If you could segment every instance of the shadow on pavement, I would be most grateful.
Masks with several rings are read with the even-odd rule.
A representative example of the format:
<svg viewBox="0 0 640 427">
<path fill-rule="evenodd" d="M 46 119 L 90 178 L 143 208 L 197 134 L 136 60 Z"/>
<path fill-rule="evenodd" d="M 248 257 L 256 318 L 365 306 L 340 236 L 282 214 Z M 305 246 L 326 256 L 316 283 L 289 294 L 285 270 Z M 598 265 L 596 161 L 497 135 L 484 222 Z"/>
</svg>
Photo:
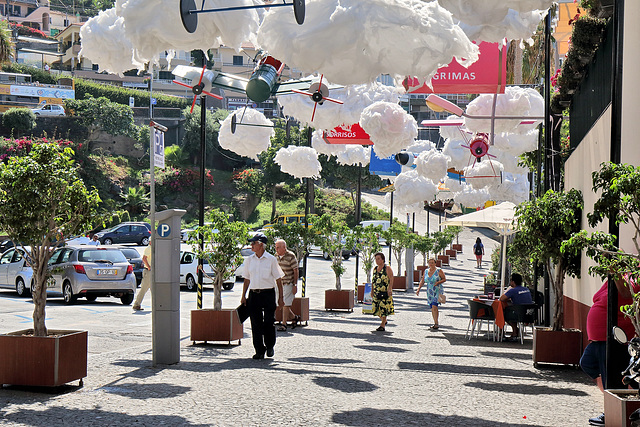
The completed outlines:
<svg viewBox="0 0 640 427">
<path fill-rule="evenodd" d="M 472 387 L 488 391 L 494 391 L 506 393 L 529 395 L 558 395 L 581 396 L 588 396 L 588 393 L 570 388 L 566 388 L 566 386 L 558 387 L 553 387 L 528 384 L 513 384 L 497 383 L 475 382 L 464 383 L 464 386 Z"/>
<path fill-rule="evenodd" d="M 500 358 L 506 358 L 523 360 L 527 360 L 531 361 L 532 357 L 531 353 L 506 352 L 492 351 L 480 351 L 479 354 L 483 356 L 493 357 Z"/>
<path fill-rule="evenodd" d="M 48 408 L 42 411 L 38 410 L 22 409 L 17 412 L 8 413 L 3 414 L 3 421 L 7 423 L 24 424 L 37 427 L 49 427 L 53 425 L 51 420 L 58 420 L 61 424 L 65 419 L 70 423 L 77 425 L 147 425 L 151 426 L 166 425 L 175 426 L 179 425 L 202 426 L 210 425 L 209 423 L 203 424 L 194 424 L 182 417 L 173 415 L 130 415 L 120 412 L 113 412 L 103 411 L 98 408 L 84 409 L 76 409 L 60 406 Z"/>
<path fill-rule="evenodd" d="M 401 348 L 388 346 L 374 345 L 355 345 L 352 347 L 372 351 L 379 352 L 402 353 L 409 351 L 408 349 Z"/>
<path fill-rule="evenodd" d="M 327 376 L 323 377 L 317 377 L 312 380 L 316 385 L 323 387 L 328 388 L 347 393 L 358 393 L 369 392 L 377 390 L 379 387 L 369 382 L 356 379 L 333 376 Z"/>
<path fill-rule="evenodd" d="M 378 333 L 374 334 L 370 332 L 355 332 L 335 331 L 331 331 L 308 329 L 305 328 L 300 330 L 297 334 L 311 336 L 324 336 L 336 338 L 343 338 L 360 340 L 377 343 L 396 344 L 422 344 L 417 341 L 393 337 L 389 331 L 385 334 Z"/>
<path fill-rule="evenodd" d="M 480 419 L 476 417 L 468 417 L 456 415 L 444 415 L 425 412 L 415 412 L 393 409 L 382 409 L 365 408 L 354 411 L 338 412 L 333 414 L 331 421 L 334 423 L 347 426 L 359 426 L 368 427 L 374 425 L 380 425 L 383 420 L 385 425 L 403 425 L 426 426 L 436 425 L 445 426 L 480 426 L 503 427 L 512 426 L 512 423 L 499 422 Z"/>
<path fill-rule="evenodd" d="M 305 357 L 299 357 L 293 358 L 286 359 L 293 362 L 307 363 L 310 364 L 329 364 L 336 365 L 343 364 L 362 363 L 361 360 L 350 359 L 332 358 Z"/>
<path fill-rule="evenodd" d="M 527 369 L 515 369 L 495 367 L 482 367 L 471 365 L 456 365 L 440 363 L 403 362 L 402 362 L 398 362 L 399 369 L 423 372 L 445 373 L 456 374 L 462 374 L 487 377 L 506 378 L 526 378 L 537 379 L 541 376 Z"/>
<path fill-rule="evenodd" d="M 172 398 L 178 395 L 184 394 L 192 389 L 189 387 L 177 386 L 172 384 L 164 383 L 151 383 L 147 384 L 127 383 L 118 383 L 118 385 L 106 386 L 101 387 L 98 389 L 106 392 L 132 398 L 145 400 L 149 398 Z"/>
</svg>

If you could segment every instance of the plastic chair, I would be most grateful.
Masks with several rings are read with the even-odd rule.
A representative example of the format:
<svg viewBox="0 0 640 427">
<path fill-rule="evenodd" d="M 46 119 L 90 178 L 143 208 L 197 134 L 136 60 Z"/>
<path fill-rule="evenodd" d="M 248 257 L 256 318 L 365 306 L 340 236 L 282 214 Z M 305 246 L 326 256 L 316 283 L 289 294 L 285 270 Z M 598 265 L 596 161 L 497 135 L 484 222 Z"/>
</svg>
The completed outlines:
<svg viewBox="0 0 640 427">
<path fill-rule="evenodd" d="M 533 326 L 536 320 L 538 308 L 536 304 L 524 304 L 520 305 L 513 305 L 505 308 L 504 313 L 505 322 L 516 322 L 519 330 L 519 336 L 521 344 L 523 344 L 524 329 L 525 325 Z"/>
<path fill-rule="evenodd" d="M 488 337 L 492 336 L 495 341 L 495 328 L 491 328 L 491 323 L 495 321 L 495 316 L 492 307 L 477 301 L 468 300 L 469 312 L 469 321 L 467 330 L 465 335 L 465 339 L 468 336 L 470 340 L 478 323 L 478 328 L 475 336 L 478 337 L 481 329 L 483 321 L 487 321 L 487 331 Z"/>
</svg>

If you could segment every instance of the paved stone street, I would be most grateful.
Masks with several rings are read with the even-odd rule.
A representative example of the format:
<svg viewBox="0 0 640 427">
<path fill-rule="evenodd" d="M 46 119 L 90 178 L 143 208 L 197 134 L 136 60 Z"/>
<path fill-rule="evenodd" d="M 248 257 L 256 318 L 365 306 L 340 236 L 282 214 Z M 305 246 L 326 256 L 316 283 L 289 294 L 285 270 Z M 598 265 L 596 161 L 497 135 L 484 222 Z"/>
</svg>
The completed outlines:
<svg viewBox="0 0 640 427">
<path fill-rule="evenodd" d="M 143 302 L 144 312 L 134 314 L 116 300 L 100 298 L 94 303 L 82 301 L 68 308 L 58 298 L 47 302 L 47 324 L 49 328 L 89 330 L 88 376 L 80 388 L 76 382 L 58 391 L 43 391 L 6 385 L 0 392 L 0 424 L 9 425 L 50 426 L 61 425 L 332 425 L 365 426 L 379 425 L 494 426 L 519 425 L 561 426 L 587 425 L 587 419 L 602 410 L 602 395 L 581 370 L 564 367 L 533 368 L 530 335 L 523 344 L 490 342 L 484 337 L 464 340 L 468 319 L 467 299 L 481 292 L 483 269 L 477 271 L 470 246 L 480 231 L 465 230 L 460 236 L 465 252 L 445 270 L 448 280 L 445 286 L 449 302 L 441 308 L 441 330 L 429 331 L 432 321 L 422 294 L 395 292 L 396 313 L 384 333 L 374 332 L 379 320 L 363 313 L 359 304 L 353 313 L 325 312 L 323 293 L 335 285 L 328 261 L 311 256 L 307 293 L 312 304 L 310 325 L 279 333 L 274 358 L 254 361 L 249 321 L 245 322 L 245 337 L 240 345 L 193 345 L 189 338 L 189 310 L 195 308 L 195 293 L 181 292 L 181 362 L 175 366 L 153 367 L 151 361 L 151 317 L 149 296 Z M 10 331 L 31 327 L 32 303 L 6 290 L 0 292 L 0 331 Z M 223 307 L 230 308 L 239 305 L 241 283 L 237 282 L 233 291 L 223 292 Z M 354 286 L 354 257 L 346 262 L 343 286 Z M 483 235 L 488 255 L 496 242 Z M 212 305 L 212 291 L 205 293 L 205 306 Z"/>
</svg>

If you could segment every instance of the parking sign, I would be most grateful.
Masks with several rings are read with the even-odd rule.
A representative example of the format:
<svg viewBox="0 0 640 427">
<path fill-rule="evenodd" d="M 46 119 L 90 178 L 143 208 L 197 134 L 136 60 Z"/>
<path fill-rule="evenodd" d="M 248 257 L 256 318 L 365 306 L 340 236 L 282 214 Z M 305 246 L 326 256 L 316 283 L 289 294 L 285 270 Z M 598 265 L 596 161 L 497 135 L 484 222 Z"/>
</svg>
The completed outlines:
<svg viewBox="0 0 640 427">
<path fill-rule="evenodd" d="M 164 132 L 154 128 L 154 145 L 153 149 L 154 155 L 154 166 L 163 169 L 165 168 L 164 145 Z"/>
</svg>

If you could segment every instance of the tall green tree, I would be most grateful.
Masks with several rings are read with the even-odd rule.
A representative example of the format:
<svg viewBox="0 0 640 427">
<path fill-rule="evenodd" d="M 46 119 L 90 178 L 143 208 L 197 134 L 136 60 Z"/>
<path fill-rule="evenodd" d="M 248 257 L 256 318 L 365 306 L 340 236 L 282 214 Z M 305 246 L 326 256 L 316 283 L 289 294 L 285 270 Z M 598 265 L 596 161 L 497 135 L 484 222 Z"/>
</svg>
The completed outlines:
<svg viewBox="0 0 640 427">
<path fill-rule="evenodd" d="M 124 105 L 113 102 L 105 97 L 95 98 L 89 97 L 82 100 L 69 99 L 65 101 L 65 110 L 81 118 L 82 123 L 86 126 L 89 131 L 88 141 L 94 140 L 100 130 L 104 131 L 111 135 L 123 135 L 135 138 L 138 136 L 138 129 L 133 120 L 133 110 L 128 105 Z"/>
<path fill-rule="evenodd" d="M 14 57 L 13 51 L 13 47 L 12 34 L 11 30 L 8 26 L 8 21 L 2 20 L 0 23 L 0 64 L 8 62 Z"/>
<path fill-rule="evenodd" d="M 219 132 L 221 123 L 228 115 L 230 111 L 218 109 L 213 112 L 207 110 L 205 124 L 205 138 L 206 160 L 207 164 L 217 169 L 227 170 L 231 170 L 245 163 L 244 158 L 230 151 L 221 148 L 218 141 Z M 201 139 L 201 111 L 200 106 L 195 106 L 192 114 L 190 111 L 190 107 L 183 110 L 183 114 L 186 120 L 184 125 L 185 129 L 185 134 L 180 146 L 183 152 L 187 153 L 192 164 L 199 164 Z"/>
<path fill-rule="evenodd" d="M 356 247 L 358 250 L 358 255 L 362 260 L 364 269 L 366 273 L 366 279 L 367 283 L 371 283 L 371 275 L 375 260 L 375 254 L 381 250 L 379 239 L 382 233 L 382 225 L 363 227 L 359 225 L 353 229 L 354 236 L 356 240 Z"/>
<path fill-rule="evenodd" d="M 397 262 L 398 268 L 396 273 L 399 277 L 401 275 L 402 259 L 402 252 L 413 243 L 414 234 L 408 230 L 406 225 L 396 221 L 390 225 L 390 226 L 387 230 L 383 231 L 383 236 L 386 242 L 392 247 L 392 251 Z"/>
<path fill-rule="evenodd" d="M 149 194 L 143 187 L 137 186 L 139 187 L 129 187 L 124 191 L 121 192 L 121 196 L 124 201 L 122 207 L 129 212 L 130 215 L 133 216 L 137 215 L 146 211 L 149 206 L 150 200 Z"/>
<path fill-rule="evenodd" d="M 314 217 L 313 222 L 313 229 L 321 235 L 320 245 L 322 250 L 330 254 L 332 262 L 331 267 L 336 277 L 335 290 L 341 290 L 341 276 L 345 273 L 345 268 L 342 262 L 342 250 L 348 248 L 352 248 L 355 242 L 353 234 L 344 222 L 336 221 L 330 214 L 325 214 L 320 217 Z"/>
<path fill-rule="evenodd" d="M 0 226 L 14 242 L 19 242 L 26 254 L 34 275 L 33 297 L 34 307 L 34 335 L 39 336 L 47 336 L 45 321 L 47 266 L 54 247 L 61 242 L 55 243 L 56 237 L 63 233 L 69 237 L 90 227 L 100 200 L 96 189 L 88 190 L 79 176 L 77 167 L 72 160 L 73 152 L 70 148 L 62 148 L 52 143 L 36 144 L 27 156 L 19 157 L 11 157 L 6 163 L 0 163 Z"/>
<path fill-rule="evenodd" d="M 426 267 L 426 262 L 430 252 L 434 249 L 434 239 L 428 235 L 415 235 L 413 245 L 415 251 L 421 253 L 423 257 L 423 261 L 422 265 Z"/>
<path fill-rule="evenodd" d="M 580 257 L 575 255 L 561 252 L 561 244 L 581 230 L 581 218 L 583 206 L 582 193 L 574 188 L 566 192 L 556 192 L 549 190 L 542 197 L 521 204 L 516 208 L 517 230 L 514 240 L 519 247 L 528 247 L 531 261 L 543 264 L 550 278 L 555 294 L 554 309 L 553 330 L 560 331 L 563 325 L 563 295 L 564 281 L 567 274 L 576 277 L 580 276 Z"/>
</svg>

